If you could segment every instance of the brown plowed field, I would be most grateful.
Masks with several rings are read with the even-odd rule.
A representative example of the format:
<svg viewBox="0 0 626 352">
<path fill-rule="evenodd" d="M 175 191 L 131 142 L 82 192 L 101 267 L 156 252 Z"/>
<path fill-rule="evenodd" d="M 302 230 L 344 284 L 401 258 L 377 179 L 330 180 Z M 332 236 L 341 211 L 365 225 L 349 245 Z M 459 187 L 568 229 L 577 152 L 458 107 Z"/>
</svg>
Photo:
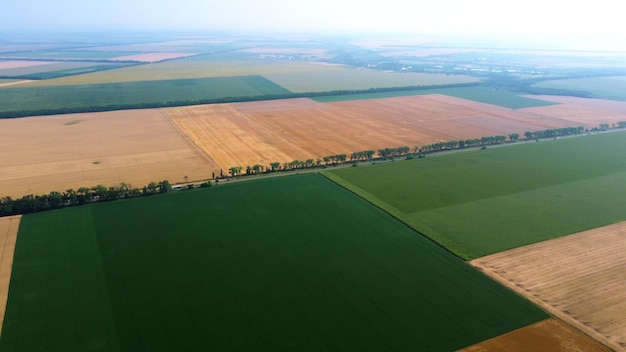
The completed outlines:
<svg viewBox="0 0 626 352">
<path fill-rule="evenodd" d="M 320 103 L 307 99 L 298 99 L 198 106 L 164 109 L 175 124 L 225 171 L 232 166 L 251 166 L 255 164 L 267 165 L 272 162 L 288 162 L 296 159 L 301 160 L 322 158 L 329 155 L 390 147 L 423 145 L 441 141 L 518 133 L 554 128 L 583 126 L 594 127 L 598 124 L 589 125 L 580 119 L 570 119 L 564 114 L 557 114 L 559 108 L 554 108 L 551 114 L 540 114 L 528 109 L 513 110 L 506 108 L 438 94 L 418 96 L 325 103 Z"/>
<path fill-rule="evenodd" d="M 530 352 L 610 352 L 611 350 L 589 337 L 558 320 L 554 319 L 549 319 L 508 333 L 463 349 L 459 352 L 521 352 L 525 351 Z"/>
<path fill-rule="evenodd" d="M 1 331 L 7 302 L 14 252 L 21 216 L 13 216 L 0 218 L 0 333 Z"/>
<path fill-rule="evenodd" d="M 152 181 L 167 179 L 172 183 L 184 181 L 184 175 L 190 180 L 210 178 L 217 165 L 202 153 L 157 109 L 62 115 L 0 120 L 0 196 L 20 197 L 29 194 L 44 194 L 54 191 L 63 192 L 70 188 L 91 187 L 96 185 L 115 186 L 122 182 L 138 187 L 142 187 Z"/>
<path fill-rule="evenodd" d="M 523 295 L 571 325 L 619 352 L 626 350 L 626 221 L 557 239 L 515 249 L 480 258 L 471 262 L 475 266 L 493 278 Z"/>
<path fill-rule="evenodd" d="M 602 123 L 607 123 L 611 124 L 618 121 L 626 121 L 626 102 L 600 99 L 586 99 L 573 97 L 559 96 L 527 96 L 532 98 L 559 103 L 559 105 L 555 105 L 522 109 L 525 111 L 542 115 L 554 117 L 576 122 L 580 125 L 593 126 L 597 126 Z"/>
<path fill-rule="evenodd" d="M 35 61 L 15 60 L 11 60 L 9 61 L 0 61 L 0 70 L 5 69 L 9 69 L 29 67 L 36 66 L 48 65 L 57 63 L 59 62 L 43 61 Z"/>
</svg>

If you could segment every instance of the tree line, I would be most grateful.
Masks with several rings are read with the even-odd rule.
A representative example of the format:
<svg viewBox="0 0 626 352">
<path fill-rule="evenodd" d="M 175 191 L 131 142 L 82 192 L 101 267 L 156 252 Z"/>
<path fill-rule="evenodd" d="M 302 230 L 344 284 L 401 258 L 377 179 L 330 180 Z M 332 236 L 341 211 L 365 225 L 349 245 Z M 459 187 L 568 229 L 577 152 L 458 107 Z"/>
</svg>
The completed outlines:
<svg viewBox="0 0 626 352">
<path fill-rule="evenodd" d="M 171 192 L 174 189 L 167 179 L 159 182 L 151 182 L 141 188 L 137 188 L 133 187 L 129 184 L 123 183 L 113 186 L 108 187 L 101 185 L 90 187 L 81 187 L 75 190 L 71 188 L 62 193 L 55 191 L 41 195 L 28 195 L 14 199 L 9 196 L 0 198 L 0 217 L 14 215 L 27 214 L 57 209 L 70 206 L 77 206 L 96 202 L 111 201 L 119 199 L 123 199 L 141 197 Z M 199 185 L 202 187 L 208 187 L 213 186 L 209 180 Z M 191 189 L 195 187 L 190 184 L 186 189 Z"/>
<path fill-rule="evenodd" d="M 167 179 L 159 182 L 151 182 L 141 188 L 135 188 L 125 183 L 108 187 L 101 185 L 90 187 L 81 187 L 76 190 L 69 189 L 62 193 L 54 191 L 43 195 L 28 195 L 15 199 L 8 196 L 0 198 L 0 217 L 5 216 L 31 213 L 96 202 L 147 196 L 171 192 L 174 188 Z M 412 147 L 404 146 L 374 150 L 364 150 L 351 153 L 349 160 L 347 154 L 340 154 L 328 155 L 318 159 L 294 160 L 290 162 L 272 162 L 266 167 L 260 164 L 245 167 L 245 175 L 249 175 L 318 167 L 334 166 L 344 163 L 355 163 L 359 161 L 375 160 L 374 154 L 378 154 L 378 160 L 400 157 L 413 158 L 423 158 L 427 154 L 443 151 L 499 144 L 506 142 L 507 137 L 502 135 L 463 140 L 454 140 Z M 525 140 L 533 140 L 580 134 L 588 130 L 583 126 L 535 131 L 528 131 L 524 133 Z M 612 128 L 626 129 L 626 121 L 620 121 L 610 126 L 606 122 L 591 131 L 604 130 Z M 238 176 L 243 174 L 244 167 L 234 166 L 228 169 L 231 176 Z M 518 133 L 508 134 L 509 143 L 518 141 L 520 137 Z M 201 188 L 213 186 L 208 180 L 200 184 Z M 214 172 L 211 179 L 225 178 L 221 170 L 217 178 Z M 185 189 L 194 189 L 194 184 L 188 184 Z"/>
<path fill-rule="evenodd" d="M 121 110 L 129 110 L 186 106 L 256 101 L 263 101 L 296 98 L 308 98 L 362 94 L 394 92 L 458 87 L 473 86 L 480 85 L 478 83 L 463 83 L 459 84 L 452 84 L 432 86 L 413 86 L 382 88 L 374 88 L 359 90 L 337 90 L 322 92 L 288 93 L 280 94 L 272 94 L 256 96 L 246 96 L 232 97 L 212 98 L 193 100 L 182 100 L 162 102 L 162 101 L 137 103 L 111 104 L 75 107 L 53 108 L 44 108 L 28 110 L 0 111 L 0 118 L 15 118 L 31 116 L 36 116 L 78 113 L 99 112 Z"/>
<path fill-rule="evenodd" d="M 409 159 L 425 157 L 429 153 L 479 147 L 484 148 L 488 146 L 519 141 L 521 136 L 517 133 L 512 133 L 507 136 L 503 135 L 487 136 L 471 139 L 445 141 L 413 147 L 406 146 L 378 149 L 377 151 L 371 150 L 358 151 L 350 154 L 350 158 L 345 154 L 328 155 L 317 159 L 307 159 L 306 161 L 294 160 L 290 162 L 271 162 L 267 168 L 259 164 L 252 166 L 246 166 L 245 170 L 240 166 L 234 166 L 228 169 L 231 176 L 248 175 L 317 167 L 329 166 L 335 166 L 339 164 L 373 160 L 378 153 L 378 160 L 400 157 L 405 157 Z M 583 126 L 534 131 L 528 131 L 524 133 L 525 140 L 535 140 L 580 134 L 588 130 Z M 605 130 L 611 128 L 626 128 L 626 121 L 621 121 L 610 126 L 606 122 L 591 130 Z M 222 172 L 220 177 L 224 177 Z"/>
</svg>

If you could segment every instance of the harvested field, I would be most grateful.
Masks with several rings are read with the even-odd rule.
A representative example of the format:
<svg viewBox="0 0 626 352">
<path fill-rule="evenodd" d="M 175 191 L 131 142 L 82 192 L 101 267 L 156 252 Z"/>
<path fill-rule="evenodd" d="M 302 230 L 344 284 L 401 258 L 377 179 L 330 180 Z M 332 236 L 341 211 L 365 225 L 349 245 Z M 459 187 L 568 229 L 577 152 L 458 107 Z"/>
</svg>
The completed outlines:
<svg viewBox="0 0 626 352">
<path fill-rule="evenodd" d="M 246 103 L 211 105 L 164 109 L 176 125 L 224 170 L 233 166 L 266 165 L 272 162 L 288 162 L 296 159 L 303 160 L 341 153 L 349 154 L 356 151 L 406 145 L 412 146 L 456 139 L 479 138 L 485 136 L 541 130 L 551 128 L 578 126 L 579 122 L 496 106 L 453 97 L 435 94 L 419 96 L 326 103 L 319 103 L 306 99 L 294 99 Z"/>
<path fill-rule="evenodd" d="M 200 152 L 165 118 L 159 109 L 63 115 L 0 120 L 0 172 L 1 196 L 15 197 L 30 194 L 41 194 L 53 191 L 63 192 L 69 188 L 90 187 L 100 184 L 114 186 L 122 182 L 139 187 L 151 182 L 167 179 L 172 183 L 183 181 L 185 175 L 190 180 L 211 178 L 211 171 L 217 166 Z"/>
<path fill-rule="evenodd" d="M 470 263 L 498 281 L 511 288 L 543 307 L 556 316 L 615 350 L 622 351 L 626 349 L 626 272 L 626 221 L 553 240 L 519 248 L 484 257 Z"/>
<path fill-rule="evenodd" d="M 187 53 L 165 52 L 159 52 L 155 53 L 146 53 L 133 55 L 121 56 L 108 59 L 114 61 L 135 61 L 142 62 L 151 63 L 174 59 L 187 57 L 197 55 L 197 53 Z"/>
<path fill-rule="evenodd" d="M 475 345 L 460 350 L 460 352 L 519 352 L 523 351 L 534 352 L 611 352 L 608 348 L 587 336 L 556 319 L 548 319 L 537 323 L 511 332 Z"/>
<path fill-rule="evenodd" d="M 0 334 L 2 328 L 8 296 L 12 265 L 13 263 L 14 252 L 21 216 L 22 215 L 15 216 L 0 218 Z"/>
</svg>

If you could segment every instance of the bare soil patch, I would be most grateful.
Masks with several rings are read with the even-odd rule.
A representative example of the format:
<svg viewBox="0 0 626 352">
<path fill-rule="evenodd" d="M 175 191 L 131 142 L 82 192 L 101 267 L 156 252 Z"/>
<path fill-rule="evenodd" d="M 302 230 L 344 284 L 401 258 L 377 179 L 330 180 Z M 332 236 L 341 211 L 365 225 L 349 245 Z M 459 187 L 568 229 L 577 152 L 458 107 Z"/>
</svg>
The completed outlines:
<svg viewBox="0 0 626 352">
<path fill-rule="evenodd" d="M 32 80 L 19 80 L 17 81 L 10 82 L 4 83 L 0 83 L 0 87 L 10 86 L 22 84 L 33 82 Z"/>
<path fill-rule="evenodd" d="M 460 350 L 462 352 L 519 352 L 523 351 L 534 352 L 610 352 L 611 350 L 586 335 L 556 319 L 549 319 L 511 332 L 483 342 Z"/>
<path fill-rule="evenodd" d="M 58 62 L 46 61 L 37 61 L 17 60 L 12 60 L 8 61 L 0 61 L 0 70 L 5 69 L 25 68 L 26 67 L 40 66 L 59 63 Z"/>
<path fill-rule="evenodd" d="M 152 63 L 173 59 L 182 58 L 197 55 L 196 53 L 186 53 L 164 52 L 160 52 L 156 53 L 148 53 L 115 57 L 108 60 L 115 61 L 134 61 Z"/>
<path fill-rule="evenodd" d="M 499 253 L 474 260 L 470 263 L 503 284 L 518 292 L 564 321 L 613 349 L 619 351 L 626 351 L 626 281 L 626 221 L 568 236 Z"/>
<path fill-rule="evenodd" d="M 608 123 L 610 124 L 626 120 L 626 102 L 601 99 L 594 99 L 560 96 L 527 96 L 532 98 L 559 103 L 559 105 L 555 105 L 522 109 L 527 112 L 568 120 L 578 124 L 596 128 L 600 123 Z"/>
<path fill-rule="evenodd" d="M 190 181 L 211 178 L 211 171 L 216 168 L 215 163 L 203 154 L 157 109 L 47 116 L 0 120 L 0 172 L 1 196 L 19 197 L 29 194 L 43 194 L 52 191 L 62 192 L 70 188 L 91 187 L 98 184 L 113 186 L 123 182 L 138 187 L 144 186 L 150 182 L 168 179 L 171 183 L 182 182 L 186 175 Z"/>
<path fill-rule="evenodd" d="M 322 103 L 306 99 L 295 99 L 197 106 L 164 109 L 173 122 L 226 172 L 231 166 L 249 166 L 260 164 L 266 166 L 270 163 L 322 158 L 329 155 L 390 147 L 423 145 L 441 141 L 465 139 L 496 135 L 505 135 L 554 128 L 579 126 L 579 122 L 559 117 L 553 117 L 522 110 L 515 110 L 443 95 L 435 94 L 407 97 Z"/>
<path fill-rule="evenodd" d="M 21 216 L 2 217 L 0 220 L 0 334 L 2 328 L 8 296 L 10 279 L 11 274 L 15 247 Z"/>
</svg>

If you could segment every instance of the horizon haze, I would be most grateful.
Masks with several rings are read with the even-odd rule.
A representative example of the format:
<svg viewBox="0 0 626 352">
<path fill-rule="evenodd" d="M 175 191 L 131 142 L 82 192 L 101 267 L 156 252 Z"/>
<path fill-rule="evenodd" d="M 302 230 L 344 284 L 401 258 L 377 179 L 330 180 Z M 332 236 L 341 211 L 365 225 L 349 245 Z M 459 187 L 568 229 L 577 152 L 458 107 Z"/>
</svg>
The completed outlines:
<svg viewBox="0 0 626 352">
<path fill-rule="evenodd" d="M 489 38 L 502 41 L 533 43 L 539 45 L 552 45 L 559 49 L 578 50 L 626 50 L 624 25 L 616 3 L 605 0 L 596 1 L 592 7 L 585 3 L 562 4 L 532 0 L 525 3 L 508 4 L 492 0 L 479 0 L 471 3 L 457 0 L 443 0 L 438 2 L 418 3 L 400 0 L 389 0 L 382 6 L 368 5 L 352 0 L 339 2 L 328 0 L 313 2 L 274 0 L 261 2 L 249 0 L 235 0 L 227 2 L 207 2 L 196 0 L 184 0 L 179 2 L 138 0 L 131 2 L 112 0 L 105 2 L 85 1 L 78 3 L 67 0 L 48 2 L 37 0 L 25 0 L 18 2 L 7 2 L 0 14 L 0 40 L 12 40 L 26 33 L 33 35 L 57 32 L 85 33 L 111 31 L 132 33 L 150 31 L 182 31 L 193 32 L 224 31 L 244 33 L 264 33 L 360 35 L 417 34 Z"/>
</svg>

